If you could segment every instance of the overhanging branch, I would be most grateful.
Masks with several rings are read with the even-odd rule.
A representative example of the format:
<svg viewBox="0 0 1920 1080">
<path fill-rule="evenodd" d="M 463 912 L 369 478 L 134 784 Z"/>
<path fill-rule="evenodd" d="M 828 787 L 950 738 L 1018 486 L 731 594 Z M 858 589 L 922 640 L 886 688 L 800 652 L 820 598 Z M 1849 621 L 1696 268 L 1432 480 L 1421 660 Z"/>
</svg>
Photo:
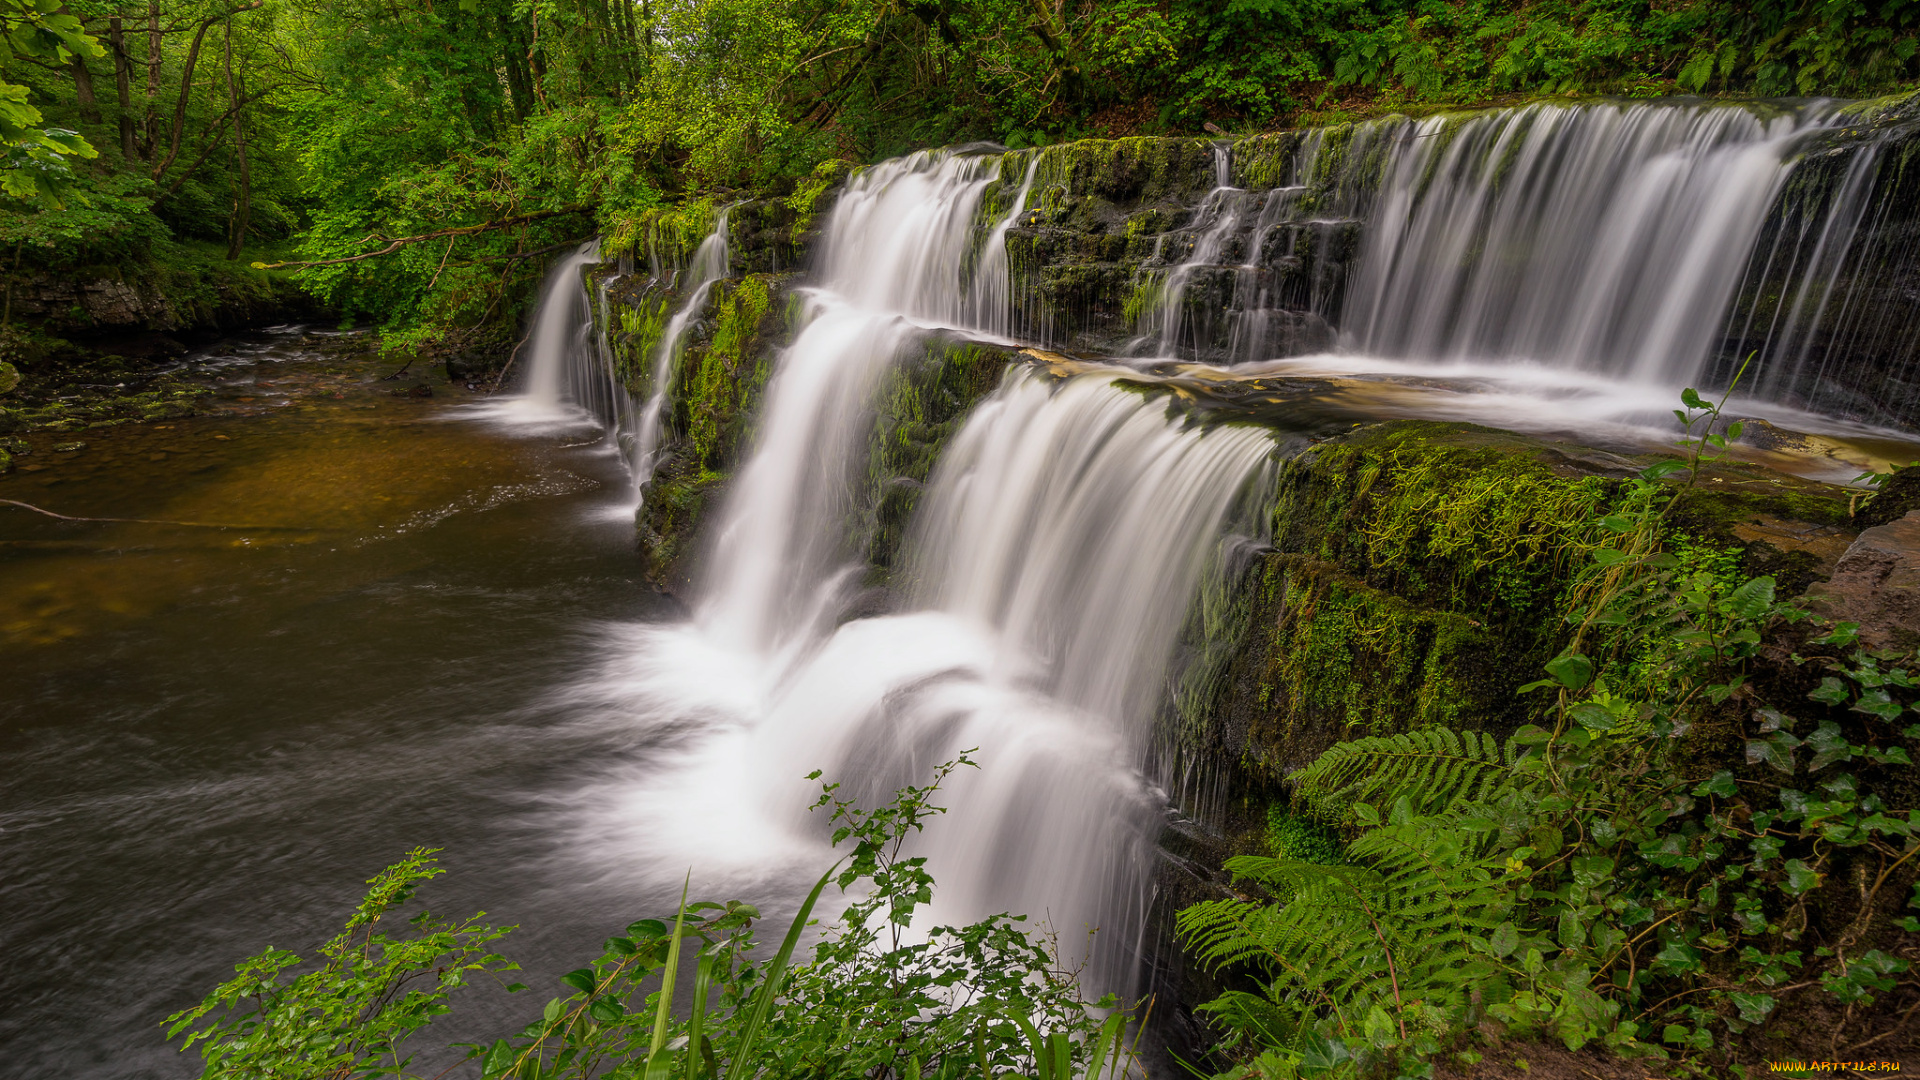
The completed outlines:
<svg viewBox="0 0 1920 1080">
<path fill-rule="evenodd" d="M 393 240 L 384 248 L 351 256 L 325 260 L 280 262 L 271 264 L 256 262 L 252 264 L 255 269 L 289 269 L 298 270 L 316 267 L 344 264 L 389 254 L 409 245 L 435 239 L 473 234 L 521 225 L 533 221 L 562 215 L 587 212 L 587 208 L 581 204 L 561 208 L 518 215 L 483 224 L 443 229 Z"/>
</svg>

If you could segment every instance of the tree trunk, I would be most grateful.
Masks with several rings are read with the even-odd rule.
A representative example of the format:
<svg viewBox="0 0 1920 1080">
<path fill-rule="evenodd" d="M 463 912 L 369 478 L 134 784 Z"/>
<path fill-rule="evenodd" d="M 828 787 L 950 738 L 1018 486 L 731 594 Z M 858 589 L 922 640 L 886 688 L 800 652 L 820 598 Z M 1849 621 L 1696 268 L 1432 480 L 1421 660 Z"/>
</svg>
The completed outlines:
<svg viewBox="0 0 1920 1080">
<path fill-rule="evenodd" d="M 90 72 L 82 58 L 74 55 L 69 62 L 75 86 L 76 98 L 83 121 L 97 124 L 101 120 Z"/>
<path fill-rule="evenodd" d="M 109 37 L 113 54 L 117 97 L 119 108 L 119 130 L 124 161 L 132 161 L 136 156 L 135 126 L 132 112 L 130 59 L 127 52 L 121 16 L 115 15 L 109 18 Z"/>
<path fill-rule="evenodd" d="M 148 42 L 146 104 L 143 138 L 143 157 L 150 161 L 154 159 L 157 127 L 156 111 L 160 84 L 162 60 L 162 32 L 160 26 L 160 13 L 159 0 L 148 0 Z"/>
<path fill-rule="evenodd" d="M 242 122 L 242 104 L 233 69 L 232 44 L 232 15 L 227 16 L 224 57 L 225 75 L 231 105 L 233 130 L 237 162 L 238 188 L 232 217 L 229 224 L 229 245 L 226 257 L 230 261 L 239 259 L 248 229 L 250 214 L 250 173 Z"/>
</svg>

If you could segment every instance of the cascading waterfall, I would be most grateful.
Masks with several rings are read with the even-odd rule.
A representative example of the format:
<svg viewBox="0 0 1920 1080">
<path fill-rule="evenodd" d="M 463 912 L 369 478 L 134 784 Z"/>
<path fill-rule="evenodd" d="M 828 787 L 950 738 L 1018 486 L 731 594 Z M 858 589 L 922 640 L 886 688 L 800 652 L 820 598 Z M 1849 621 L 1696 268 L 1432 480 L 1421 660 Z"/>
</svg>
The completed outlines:
<svg viewBox="0 0 1920 1080">
<path fill-rule="evenodd" d="M 752 458 L 741 468 L 716 536 L 705 598 L 689 626 L 643 629 L 584 696 L 653 718 L 677 749 L 654 757 L 648 778 L 621 787 L 618 815 L 699 815 L 698 843 L 659 828 L 629 841 L 667 867 L 694 863 L 696 876 L 749 875 L 771 863 L 824 859 L 803 773 L 817 767 L 872 802 L 972 746 L 983 769 L 953 777 L 941 799 L 952 811 L 923 838 L 940 886 L 932 919 L 945 923 L 1013 909 L 1047 920 L 1070 952 L 1094 958 L 1098 983 L 1127 989 L 1144 917 L 1161 798 L 1142 775 L 1149 725 L 1190 597 L 1248 483 L 1268 467 L 1275 444 L 1259 429 L 1180 427 L 1158 405 L 1091 374 L 1062 381 L 1016 373 L 972 415 L 933 475 L 906 560 L 913 583 L 905 612 L 836 624 L 853 570 L 844 533 L 870 423 L 870 399 L 878 375 L 937 327 L 979 328 L 1005 318 L 1005 262 L 979 250 L 982 236 L 998 243 L 1032 183 L 1033 169 L 998 221 L 982 219 L 985 191 L 1000 176 L 1000 156 L 919 154 L 858 173 L 828 218 L 803 330 L 779 358 Z M 750 814 L 739 809 L 737 792 L 754 792 Z M 1079 935 L 1101 929 L 1090 951 Z"/>
<path fill-rule="evenodd" d="M 942 334 L 1003 339 L 1012 323 L 1007 243 L 1044 166 L 1042 153 L 1021 158 L 962 150 L 910 155 L 857 172 L 824 222 L 799 333 L 776 361 L 748 458 L 734 474 L 703 565 L 704 592 L 688 624 L 630 629 L 600 678 L 574 694 L 644 732 L 646 759 L 602 797 L 601 819 L 658 889 L 689 865 L 704 883 L 815 873 L 827 858 L 802 773 L 817 767 L 871 803 L 972 746 L 982 768 L 953 776 L 941 798 L 952 810 L 918 841 L 940 883 L 933 919 L 951 923 L 1006 909 L 1044 918 L 1105 988 L 1128 989 L 1151 886 L 1152 846 L 1168 799 L 1146 772 L 1181 630 L 1205 573 L 1260 543 L 1276 442 L 1259 427 L 1178 423 L 1157 400 L 1112 385 L 1124 368 L 1060 377 L 1017 366 L 953 436 L 918 502 L 889 613 L 851 618 L 874 399 L 889 368 Z M 1336 150 L 1318 135 L 1299 139 L 1275 184 L 1234 187 L 1231 155 L 1222 147 L 1212 191 L 1187 227 L 1169 235 L 1183 261 L 1165 260 L 1161 308 L 1139 351 L 1252 360 L 1271 347 L 1281 298 L 1344 319 L 1349 346 L 1391 359 L 1533 361 L 1646 382 L 1688 378 L 1707 360 L 1801 140 L 1826 122 L 1819 106 L 1767 117 L 1729 107 L 1541 107 L 1454 120 L 1384 122 L 1354 131 Z M 1838 265 L 1866 212 L 1845 192 L 1820 206 L 1830 240 L 1780 239 L 1799 265 Z M 1274 266 L 1369 221 L 1352 281 L 1275 274 Z M 655 393 L 664 395 L 685 324 L 702 301 L 694 287 L 655 357 Z M 1805 327 L 1835 303 L 1826 293 L 1788 294 L 1779 322 Z M 725 218 L 706 245 L 688 280 L 707 284 L 725 265 Z M 1190 316 L 1218 296 L 1231 296 L 1230 318 L 1202 332 Z M 1089 927 L 1103 932 L 1085 951 L 1077 936 Z"/>
<path fill-rule="evenodd" d="M 967 273 L 984 192 L 1000 173 L 998 154 L 920 153 L 871 167 L 853 177 L 832 212 L 821 241 L 821 286 L 808 297 L 805 327 L 782 355 L 769 389 L 755 453 L 742 470 L 716 536 L 709 593 L 698 618 L 715 636 L 737 648 L 765 650 L 782 644 L 804 646 L 822 618 L 830 616 L 846 553 L 845 518 L 875 379 L 930 327 L 977 327 L 999 316 L 986 307 L 1007 297 L 1005 260 L 979 259 L 974 274 Z"/>
<path fill-rule="evenodd" d="M 1347 223 L 1311 212 L 1308 187 L 1315 177 L 1324 136 L 1317 132 L 1301 139 L 1279 184 L 1261 193 L 1232 186 L 1231 146 L 1214 146 L 1215 183 L 1183 230 L 1159 238 L 1154 261 L 1167 261 L 1170 249 L 1180 256 L 1151 287 L 1154 301 L 1143 316 L 1140 335 L 1128 345 L 1132 355 L 1234 363 L 1296 353 L 1332 340 L 1324 316 L 1329 305 L 1328 283 L 1320 272 L 1330 231 Z M 1303 320 L 1296 311 L 1302 306 L 1314 315 Z"/>
<path fill-rule="evenodd" d="M 636 494 L 642 494 L 656 471 L 665 411 L 688 330 L 703 308 L 714 284 L 729 275 L 729 242 L 728 219 L 732 206 L 719 209 L 713 229 L 696 250 L 685 276 L 687 287 L 684 300 L 670 320 L 655 351 L 647 399 L 640 409 L 626 452 Z"/>
<path fill-rule="evenodd" d="M 509 402 L 507 417 L 540 424 L 571 419 L 582 413 L 599 423 L 626 463 L 637 501 L 658 466 L 664 423 L 664 409 L 689 330 L 705 306 L 713 285 L 729 274 L 728 214 L 733 207 L 724 207 L 684 271 L 661 265 L 656 243 L 649 239 L 649 263 L 653 285 L 671 288 L 676 282 L 684 288 L 683 300 L 673 314 L 654 353 L 649 396 L 637 401 L 622 379 L 613 344 L 609 290 L 622 274 L 602 275 L 590 293 L 582 271 L 601 262 L 599 240 L 590 241 L 552 267 L 543 285 L 528 338 L 528 371 L 524 391 Z"/>
<path fill-rule="evenodd" d="M 1368 225 L 1366 244 L 1343 312 L 1344 343 L 1363 354 L 1437 361 L 1529 361 L 1663 386 L 1694 379 L 1709 355 L 1742 277 L 1743 262 L 1792 166 L 1793 152 L 1807 134 L 1822 127 L 1827 110 L 1811 107 L 1766 118 L 1739 107 L 1534 106 L 1458 119 L 1439 117 L 1399 127 Z"/>
<path fill-rule="evenodd" d="M 624 389 L 615 385 L 594 350 L 590 300 L 581 274 L 585 267 L 600 262 L 598 240 L 590 241 L 554 265 L 545 278 L 526 345 L 528 368 L 524 392 L 517 399 L 520 415 L 536 420 L 564 419 L 571 405 L 607 420 L 616 408 L 616 398 L 626 395 Z"/>
</svg>

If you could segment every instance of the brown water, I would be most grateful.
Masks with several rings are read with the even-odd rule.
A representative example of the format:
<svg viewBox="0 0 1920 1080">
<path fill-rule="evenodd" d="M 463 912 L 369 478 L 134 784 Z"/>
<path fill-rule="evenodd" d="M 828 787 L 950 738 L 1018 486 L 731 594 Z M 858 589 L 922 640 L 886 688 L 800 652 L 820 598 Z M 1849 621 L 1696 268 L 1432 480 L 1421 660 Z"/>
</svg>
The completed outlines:
<svg viewBox="0 0 1920 1080">
<path fill-rule="evenodd" d="M 29 438 L 35 451 L 0 481 L 0 496 L 65 516 L 143 521 L 66 521 L 0 504 L 0 956 L 0 1073 L 13 1077 L 194 1075 L 196 1061 L 163 1044 L 161 1021 L 221 981 L 235 961 L 269 944 L 303 950 L 332 933 L 372 873 L 417 843 L 444 847 L 449 872 L 425 896 L 435 909 L 528 923 L 509 951 L 536 971 L 576 967 L 606 930 L 637 916 L 626 898 L 593 893 L 591 856 L 565 850 L 545 807 L 608 750 L 544 703 L 590 653 L 600 625 L 669 614 L 638 577 L 619 463 L 575 434 L 516 435 L 464 417 L 475 395 L 437 380 L 432 398 L 399 397 L 352 340 L 259 335 L 201 372 L 221 389 L 202 417 Z M 515 1026 L 540 1005 L 493 994 L 425 1043 Z"/>
</svg>

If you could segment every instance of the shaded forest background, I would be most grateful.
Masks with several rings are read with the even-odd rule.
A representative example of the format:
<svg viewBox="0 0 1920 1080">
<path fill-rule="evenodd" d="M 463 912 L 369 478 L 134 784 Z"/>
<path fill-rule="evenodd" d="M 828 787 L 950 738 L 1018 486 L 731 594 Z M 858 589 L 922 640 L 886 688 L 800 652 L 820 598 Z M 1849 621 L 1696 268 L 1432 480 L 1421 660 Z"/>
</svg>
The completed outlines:
<svg viewBox="0 0 1920 1080">
<path fill-rule="evenodd" d="M 695 192 L 789 187 L 825 159 L 869 161 L 918 147 L 988 139 L 1014 148 L 1088 136 L 1244 131 L 1540 94 L 1868 96 L 1908 89 L 1920 75 L 1920 0 L 649 0 L 147 0 L 146 4 L 0 0 L 6 31 L 0 133 L 7 143 L 0 250 L 15 276 L 199 259 L 343 260 L 430 233 L 383 256 L 303 269 L 300 282 L 348 319 L 379 324 L 399 343 L 510 316 L 540 271 L 539 254 Z"/>
</svg>

